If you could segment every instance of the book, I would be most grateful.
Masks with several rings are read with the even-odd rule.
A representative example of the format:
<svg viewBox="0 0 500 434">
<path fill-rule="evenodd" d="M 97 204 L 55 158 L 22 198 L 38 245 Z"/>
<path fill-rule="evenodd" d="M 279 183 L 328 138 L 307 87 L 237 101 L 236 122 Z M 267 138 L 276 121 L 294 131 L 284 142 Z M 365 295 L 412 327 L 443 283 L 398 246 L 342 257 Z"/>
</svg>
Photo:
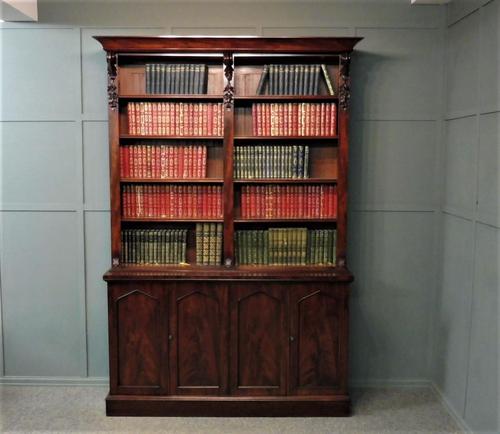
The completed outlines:
<svg viewBox="0 0 500 434">
<path fill-rule="evenodd" d="M 329 75 L 327 67 L 325 64 L 321 64 L 321 67 L 325 81 L 328 91 L 329 95 L 335 95 L 334 89 L 330 78 Z"/>
<path fill-rule="evenodd" d="M 264 65 L 259 81 L 257 86 L 256 95 L 260 95 L 263 94 L 264 88 L 265 83 L 268 77 L 269 71 L 269 65 Z"/>
<path fill-rule="evenodd" d="M 335 136 L 337 132 L 336 125 L 336 104 L 332 102 L 326 103 L 276 103 L 254 103 L 256 109 L 252 108 L 252 119 L 253 131 L 258 136 Z"/>
<path fill-rule="evenodd" d="M 178 264 L 187 262 L 186 261 L 187 229 L 124 229 L 121 234 L 121 258 L 124 263 L 133 264 L 147 264 L 151 265 L 168 264 Z"/>
</svg>

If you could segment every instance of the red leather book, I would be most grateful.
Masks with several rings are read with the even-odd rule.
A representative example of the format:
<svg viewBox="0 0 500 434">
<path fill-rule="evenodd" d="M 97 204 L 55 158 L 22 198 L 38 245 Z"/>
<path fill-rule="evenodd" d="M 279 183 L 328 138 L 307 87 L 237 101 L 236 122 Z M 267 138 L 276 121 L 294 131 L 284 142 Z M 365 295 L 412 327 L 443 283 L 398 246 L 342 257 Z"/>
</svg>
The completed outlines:
<svg viewBox="0 0 500 434">
<path fill-rule="evenodd" d="M 206 113 L 206 122 L 204 125 L 203 132 L 202 130 L 202 135 L 213 135 L 213 105 L 211 104 L 205 104 L 204 106 L 204 110 Z"/>
<path fill-rule="evenodd" d="M 151 103 L 151 117 L 152 115 L 151 124 L 151 130 L 153 135 L 159 135 L 158 122 L 158 103 Z"/>
<path fill-rule="evenodd" d="M 336 218 L 337 218 L 338 212 L 338 199 L 337 188 L 336 184 L 333 188 L 333 217 Z"/>
<path fill-rule="evenodd" d="M 200 135 L 205 135 L 208 130 L 208 106 L 207 104 L 203 104 L 201 108 L 201 112 L 202 122 L 200 126 Z"/>
<path fill-rule="evenodd" d="M 128 185 L 127 187 L 126 185 L 122 187 L 121 194 L 121 210 L 122 214 L 124 217 L 128 217 Z"/>
<path fill-rule="evenodd" d="M 190 103 L 184 103 L 184 135 L 187 136 L 192 136 L 192 123 L 191 108 L 192 104 Z"/>
<path fill-rule="evenodd" d="M 199 160 L 198 175 L 196 175 L 200 178 L 205 178 L 206 176 L 206 153 L 207 147 L 205 146 L 200 146 L 199 149 Z"/>
<path fill-rule="evenodd" d="M 318 127 L 320 121 L 318 111 L 318 105 L 319 104 L 314 103 L 310 104 L 311 108 L 311 126 L 310 135 L 319 135 L 319 131 Z"/>
<path fill-rule="evenodd" d="M 198 131 L 198 121 L 199 119 L 197 114 L 199 109 L 200 104 L 196 104 L 190 103 L 188 106 L 188 113 L 189 113 L 188 117 L 190 136 L 194 136 L 199 134 Z"/>
<path fill-rule="evenodd" d="M 209 218 L 215 218 L 216 216 L 216 198 L 215 187 L 213 186 L 208 186 L 210 201 L 209 200 L 210 205 L 209 210 Z"/>
<path fill-rule="evenodd" d="M 337 129 L 336 125 L 337 119 L 337 112 L 336 105 L 335 103 L 331 103 L 331 135 L 335 136 L 337 133 Z"/>
<path fill-rule="evenodd" d="M 126 177 L 125 162 L 125 157 L 126 159 L 124 147 L 120 147 L 120 176 L 123 177 L 121 178 Z"/>
<path fill-rule="evenodd" d="M 135 103 L 131 102 L 127 104 L 127 112 L 128 126 L 128 130 L 130 135 L 136 134 L 135 131 L 135 115 L 134 113 Z"/>
<path fill-rule="evenodd" d="M 258 135 L 257 120 L 257 104 L 253 103 L 255 104 L 252 104 L 252 134 L 253 136 L 257 136 Z"/>
<path fill-rule="evenodd" d="M 277 120 L 277 132 L 278 136 L 283 136 L 284 134 L 284 105 L 282 104 L 276 104 Z"/>
</svg>

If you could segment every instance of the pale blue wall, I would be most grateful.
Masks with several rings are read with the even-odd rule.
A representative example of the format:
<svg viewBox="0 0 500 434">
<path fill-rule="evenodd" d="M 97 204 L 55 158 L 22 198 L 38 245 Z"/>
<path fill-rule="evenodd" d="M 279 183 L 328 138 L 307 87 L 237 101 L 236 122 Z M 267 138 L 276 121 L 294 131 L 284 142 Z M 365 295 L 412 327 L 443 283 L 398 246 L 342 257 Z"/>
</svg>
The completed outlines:
<svg viewBox="0 0 500 434">
<path fill-rule="evenodd" d="M 105 286 L 100 277 L 109 265 L 109 225 L 105 55 L 91 35 L 116 34 L 360 35 L 366 38 L 359 46 L 353 62 L 353 95 L 349 253 L 350 264 L 357 277 L 352 296 L 351 376 L 356 383 L 423 383 L 431 378 L 432 316 L 437 288 L 437 230 L 440 213 L 438 190 L 441 85 L 443 44 L 443 7 L 412 7 L 406 1 L 387 5 L 374 2 L 341 4 L 308 2 L 304 3 L 169 3 L 136 5 L 120 1 L 119 13 L 107 2 L 69 2 L 41 1 L 39 24 L 5 24 L 0 27 L 2 54 L 2 247 L 1 257 L 3 352 L 3 381 L 37 380 L 91 379 L 107 376 L 107 330 Z"/>
<path fill-rule="evenodd" d="M 457 413 L 476 432 L 499 432 L 499 344 L 500 228 L 500 182 L 498 170 L 500 161 L 500 32 L 500 1 L 469 1 L 451 2 L 446 27 L 446 62 L 445 69 L 446 95 L 444 115 L 444 156 L 442 213 L 441 282 L 437 300 L 435 336 L 436 362 L 435 381 L 445 397 Z"/>
</svg>

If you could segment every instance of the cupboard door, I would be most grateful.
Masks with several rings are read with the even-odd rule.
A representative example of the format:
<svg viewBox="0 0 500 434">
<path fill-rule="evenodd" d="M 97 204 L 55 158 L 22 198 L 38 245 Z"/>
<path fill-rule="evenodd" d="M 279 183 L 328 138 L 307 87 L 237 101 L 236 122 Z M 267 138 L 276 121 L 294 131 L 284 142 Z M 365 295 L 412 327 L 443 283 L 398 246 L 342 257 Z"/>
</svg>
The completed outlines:
<svg viewBox="0 0 500 434">
<path fill-rule="evenodd" d="M 230 339 L 231 365 L 230 370 L 231 392 L 234 395 L 284 395 L 286 391 L 286 369 L 288 357 L 287 332 L 287 305 L 285 288 L 277 284 L 269 284 L 262 282 L 258 284 L 237 283 L 230 288 Z"/>
<path fill-rule="evenodd" d="M 324 284 L 309 284 L 294 287 L 291 292 L 290 305 L 291 334 L 290 339 L 290 393 L 302 395 L 333 394 L 346 393 L 347 357 L 347 288 Z"/>
<path fill-rule="evenodd" d="M 166 370 L 167 362 L 166 330 L 168 326 L 166 296 L 164 289 L 152 282 L 129 282 L 123 283 L 110 284 L 108 296 L 109 300 L 110 375 L 111 389 L 111 394 L 163 394 L 168 390 Z"/>
<path fill-rule="evenodd" d="M 177 395 L 219 395 L 227 393 L 227 343 L 227 289 L 225 285 L 192 281 L 184 283 L 176 283 L 176 289 L 172 292 L 170 308 L 170 365 L 171 393 Z"/>
</svg>

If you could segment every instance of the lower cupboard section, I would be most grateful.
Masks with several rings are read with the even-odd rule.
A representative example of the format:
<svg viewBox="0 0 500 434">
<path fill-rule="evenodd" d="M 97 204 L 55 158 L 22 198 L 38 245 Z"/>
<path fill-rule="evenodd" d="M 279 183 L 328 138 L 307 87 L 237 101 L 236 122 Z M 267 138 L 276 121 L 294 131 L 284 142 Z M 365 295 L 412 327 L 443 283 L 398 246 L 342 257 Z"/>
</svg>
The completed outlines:
<svg viewBox="0 0 500 434">
<path fill-rule="evenodd" d="M 347 414 L 349 407 L 347 388 L 348 283 L 317 282 L 173 281 L 138 281 L 108 281 L 110 360 L 110 393 L 107 403 L 108 414 L 167 415 L 224 415 L 226 411 L 236 416 L 241 412 L 248 415 L 294 415 L 293 407 L 298 414 Z"/>
</svg>

